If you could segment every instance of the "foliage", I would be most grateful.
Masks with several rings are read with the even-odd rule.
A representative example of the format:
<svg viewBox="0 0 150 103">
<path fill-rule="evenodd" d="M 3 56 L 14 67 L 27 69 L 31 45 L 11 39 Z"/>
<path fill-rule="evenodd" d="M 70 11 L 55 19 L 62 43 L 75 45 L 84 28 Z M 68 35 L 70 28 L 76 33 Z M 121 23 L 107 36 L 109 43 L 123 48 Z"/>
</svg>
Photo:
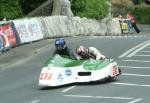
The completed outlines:
<svg viewBox="0 0 150 103">
<path fill-rule="evenodd" d="M 31 12 L 31 11 L 35 9 L 43 3 L 47 1 L 48 0 L 19 0 L 19 2 L 22 12 L 26 15 Z"/>
<path fill-rule="evenodd" d="M 138 7 L 134 8 L 128 8 L 128 11 L 134 12 L 133 13 L 137 22 L 139 23 L 146 24 L 150 24 L 150 7 L 146 7 L 142 8 L 141 7 Z"/>
<path fill-rule="evenodd" d="M 77 16 L 91 18 L 100 19 L 104 18 L 107 14 L 108 7 L 107 6 L 106 1 L 108 0 L 71 0 L 71 8 L 74 14 L 75 15 Z"/>
<path fill-rule="evenodd" d="M 86 0 L 71 0 L 71 8 L 74 14 L 78 13 L 79 12 L 84 12 L 86 9 Z"/>
<path fill-rule="evenodd" d="M 48 0 L 0 0 L 0 18 L 2 18 L 13 19 L 22 17 L 29 13 L 36 8 L 46 1 Z"/>
<path fill-rule="evenodd" d="M 48 0 L 1 0 L 0 3 L 0 18 L 2 18 L 13 19 L 22 17 L 26 15 L 39 6 L 46 1 Z M 75 15 L 78 16 L 90 18 L 94 18 L 99 19 L 104 18 L 107 14 L 107 8 L 106 1 L 108 0 L 70 0 L 71 2 L 72 10 Z"/>
<path fill-rule="evenodd" d="M 0 18 L 2 18 L 13 19 L 22 17 L 29 13 L 47 0 L 0 0 Z M 104 18 L 107 14 L 108 7 L 107 6 L 106 1 L 108 0 L 70 0 L 71 2 L 71 8 L 74 14 L 77 16 L 91 18 L 99 19 Z M 127 15 L 126 14 L 129 10 L 133 12 L 138 23 L 143 23 L 150 24 L 150 6 L 145 4 L 145 0 L 141 0 L 141 4 L 139 5 L 133 6 L 131 0 L 112 0 L 112 3 L 121 3 L 117 5 L 115 5 L 115 7 L 117 6 L 118 8 L 118 10 L 113 12 L 113 14 L 117 13 L 118 12 L 124 13 L 123 16 Z M 123 9 L 120 9 L 121 8 Z"/>
<path fill-rule="evenodd" d="M 2 18 L 13 19 L 18 17 L 22 17 L 23 15 L 20 8 L 19 4 L 19 0 L 0 0 L 0 18 Z"/>
<path fill-rule="evenodd" d="M 115 0 L 111 0 L 114 2 L 112 2 L 113 6 L 112 4 L 113 10 L 113 15 L 120 14 L 124 17 L 126 17 L 127 12 L 130 11 L 133 13 L 138 24 L 139 23 L 146 24 L 150 24 L 150 6 L 145 3 L 145 0 L 140 0 L 140 4 L 136 5 L 134 5 L 131 1 L 133 0 L 117 0 L 119 1 Z"/>
</svg>

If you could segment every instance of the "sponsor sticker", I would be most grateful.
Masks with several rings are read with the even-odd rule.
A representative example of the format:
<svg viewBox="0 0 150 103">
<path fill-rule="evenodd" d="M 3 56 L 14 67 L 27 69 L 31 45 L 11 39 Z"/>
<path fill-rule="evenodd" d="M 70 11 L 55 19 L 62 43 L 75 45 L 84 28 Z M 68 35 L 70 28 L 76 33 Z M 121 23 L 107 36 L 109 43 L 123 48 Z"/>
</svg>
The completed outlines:
<svg viewBox="0 0 150 103">
<path fill-rule="evenodd" d="M 117 75 L 117 65 L 113 65 L 112 69 L 114 77 L 115 76 Z"/>
<path fill-rule="evenodd" d="M 52 76 L 52 73 L 41 73 L 40 78 L 39 76 L 39 80 L 50 80 Z"/>
<path fill-rule="evenodd" d="M 64 76 L 60 73 L 58 76 L 58 80 L 63 80 L 64 78 Z"/>
<path fill-rule="evenodd" d="M 67 76 L 71 76 L 72 74 L 72 73 L 71 69 L 66 69 L 65 73 Z"/>
</svg>

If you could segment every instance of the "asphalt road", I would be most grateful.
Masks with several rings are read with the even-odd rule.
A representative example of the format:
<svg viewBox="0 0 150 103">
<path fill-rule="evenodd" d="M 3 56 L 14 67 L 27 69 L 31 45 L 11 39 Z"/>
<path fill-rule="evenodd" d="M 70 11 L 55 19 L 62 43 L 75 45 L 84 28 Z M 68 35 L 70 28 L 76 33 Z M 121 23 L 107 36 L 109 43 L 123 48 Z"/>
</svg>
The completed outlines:
<svg viewBox="0 0 150 103">
<path fill-rule="evenodd" d="M 119 77 L 118 77 L 117 81 L 108 83 L 80 84 L 76 84 L 59 87 L 55 88 L 49 87 L 42 88 L 38 86 L 38 79 L 43 63 L 50 57 L 51 57 L 54 50 L 53 39 L 44 40 L 29 44 L 23 45 L 19 47 L 13 49 L 4 54 L 0 55 L 0 103 L 149 103 L 150 99 L 150 40 L 149 42 L 150 36 L 140 36 L 118 37 L 89 37 L 83 36 L 85 37 L 78 37 L 66 38 L 69 47 L 75 50 L 75 47 L 79 45 L 89 46 L 93 46 L 97 48 L 105 55 L 110 58 L 117 60 L 118 64 L 122 68 L 123 74 Z"/>
</svg>

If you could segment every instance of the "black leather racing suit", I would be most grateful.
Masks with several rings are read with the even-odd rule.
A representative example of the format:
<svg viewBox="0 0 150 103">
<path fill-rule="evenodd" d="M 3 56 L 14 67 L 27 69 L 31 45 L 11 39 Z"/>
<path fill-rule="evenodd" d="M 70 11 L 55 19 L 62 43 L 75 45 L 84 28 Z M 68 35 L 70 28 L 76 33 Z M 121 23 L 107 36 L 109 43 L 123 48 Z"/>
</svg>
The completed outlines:
<svg viewBox="0 0 150 103">
<path fill-rule="evenodd" d="M 54 57 L 57 53 L 58 54 L 64 56 L 70 57 L 68 58 L 71 59 L 77 59 L 75 55 L 71 49 L 66 46 L 64 49 L 60 50 L 55 50 L 53 54 Z"/>
</svg>

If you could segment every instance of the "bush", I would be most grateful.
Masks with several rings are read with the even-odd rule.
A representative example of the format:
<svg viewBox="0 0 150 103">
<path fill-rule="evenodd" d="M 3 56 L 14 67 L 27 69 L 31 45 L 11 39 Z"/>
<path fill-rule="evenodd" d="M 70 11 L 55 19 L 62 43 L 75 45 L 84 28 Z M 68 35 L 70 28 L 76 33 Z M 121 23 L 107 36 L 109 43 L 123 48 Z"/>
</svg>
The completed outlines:
<svg viewBox="0 0 150 103">
<path fill-rule="evenodd" d="M 108 7 L 106 3 L 107 0 L 71 0 L 71 8 L 74 14 L 75 15 L 77 16 L 91 18 L 100 19 L 104 18 L 107 14 L 108 10 Z"/>
<path fill-rule="evenodd" d="M 19 0 L 0 0 L 0 18 L 14 19 L 20 17 L 24 16 L 23 15 L 21 9 L 20 11 Z"/>
<path fill-rule="evenodd" d="M 146 24 L 150 24 L 150 7 L 138 7 L 134 8 L 128 8 L 128 10 L 132 11 L 134 15 L 137 22 L 139 23 Z"/>
</svg>

